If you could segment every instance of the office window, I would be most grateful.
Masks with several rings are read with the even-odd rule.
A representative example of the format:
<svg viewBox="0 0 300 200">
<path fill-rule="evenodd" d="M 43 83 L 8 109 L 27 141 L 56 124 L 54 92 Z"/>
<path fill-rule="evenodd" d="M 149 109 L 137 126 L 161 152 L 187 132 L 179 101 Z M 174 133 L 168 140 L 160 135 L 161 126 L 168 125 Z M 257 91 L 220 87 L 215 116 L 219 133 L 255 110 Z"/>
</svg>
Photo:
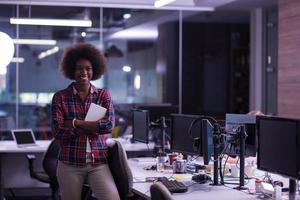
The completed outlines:
<svg viewBox="0 0 300 200">
<path fill-rule="evenodd" d="M 7 67 L 6 73 L 0 75 L 0 118 L 2 139 L 10 139 L 9 130 L 13 128 L 32 128 L 36 133 L 38 139 L 50 139 L 52 135 L 50 125 L 50 106 L 52 97 L 55 92 L 66 87 L 71 81 L 65 79 L 58 69 L 60 59 L 64 48 L 69 45 L 81 42 L 89 42 L 96 46 L 104 52 L 109 65 L 108 72 L 100 79 L 92 82 L 99 88 L 109 88 L 115 104 L 123 103 L 159 103 L 170 102 L 169 93 L 176 97 L 170 100 L 177 102 L 176 90 L 170 90 L 166 79 L 174 81 L 174 86 L 178 81 L 175 76 L 172 80 L 168 74 L 172 71 L 177 72 L 178 64 L 164 59 L 164 54 L 175 54 L 179 49 L 173 48 L 178 42 L 178 37 L 168 36 L 173 39 L 170 45 L 163 40 L 162 36 L 167 33 L 167 26 L 178 23 L 178 11 L 161 11 L 137 9 L 101 8 L 93 7 L 89 8 L 64 6 L 6 5 L 0 4 L 0 15 L 4 20 L 0 20 L 1 31 L 6 32 L 12 39 L 23 39 L 48 40 L 49 44 L 41 44 L 15 43 L 15 56 L 18 60 L 10 63 Z M 92 27 L 86 28 L 80 27 L 25 25 L 14 25 L 9 22 L 10 17 L 29 18 L 68 19 L 91 19 Z M 179 32 L 174 27 L 172 31 Z"/>
<path fill-rule="evenodd" d="M 164 32 L 163 28 L 168 26 L 168 24 L 178 22 L 178 11 L 147 10 L 139 9 L 138 10 L 120 9 L 112 8 L 114 9 L 105 8 L 103 13 L 104 15 L 103 20 L 103 38 L 105 51 L 109 65 L 109 69 L 106 81 L 108 87 L 111 91 L 115 102 L 120 103 L 161 103 L 168 101 L 166 95 L 168 89 L 165 82 L 168 73 L 172 70 L 177 72 L 178 64 L 172 66 L 173 70 L 164 56 L 167 52 L 178 52 L 178 48 L 173 48 L 172 43 L 166 44 L 162 39 Z M 176 45 L 178 42 L 176 35 L 178 28 L 173 32 L 169 32 L 168 37 L 173 38 Z"/>
</svg>

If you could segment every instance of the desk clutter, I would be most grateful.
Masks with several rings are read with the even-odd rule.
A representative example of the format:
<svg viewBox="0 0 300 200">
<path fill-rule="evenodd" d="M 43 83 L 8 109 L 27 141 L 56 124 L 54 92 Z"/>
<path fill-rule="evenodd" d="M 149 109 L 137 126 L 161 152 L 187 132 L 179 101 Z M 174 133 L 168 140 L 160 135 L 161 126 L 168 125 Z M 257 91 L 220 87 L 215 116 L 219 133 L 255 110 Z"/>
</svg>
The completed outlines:
<svg viewBox="0 0 300 200">
<path fill-rule="evenodd" d="M 163 176 L 161 177 L 146 177 L 146 182 L 155 182 L 159 181 L 160 182 L 164 185 L 165 185 L 168 190 L 172 193 L 182 193 L 188 191 L 188 187 L 183 183 L 174 179 L 171 179 Z"/>
<path fill-rule="evenodd" d="M 257 198 L 266 199 L 288 199 L 286 187 L 290 187 L 286 181 L 278 181 L 283 179 L 275 174 L 267 174 L 261 170 L 256 170 L 252 178 L 247 178 L 243 189 L 239 185 L 238 177 L 234 177 L 229 173 L 224 176 L 224 183 L 220 184 L 217 186 L 213 185 L 212 176 L 201 172 L 199 173 L 173 173 L 173 169 L 166 162 L 164 167 L 165 167 L 163 172 L 158 172 L 156 169 L 156 163 L 151 163 L 155 168 L 151 170 L 145 170 L 144 167 L 149 165 L 149 163 L 142 163 L 131 160 L 130 162 L 133 167 L 133 171 L 136 182 L 134 182 L 135 188 L 139 191 L 148 195 L 146 184 L 150 187 L 153 183 L 160 182 L 171 192 L 174 199 L 189 199 L 196 200 L 198 195 L 204 195 L 208 198 L 202 198 L 207 199 L 222 199 L 217 197 L 224 196 L 220 194 L 228 195 L 229 196 L 223 199 L 227 200 L 228 199 L 233 200 L 246 199 L 252 200 Z M 229 198 L 231 194 L 233 197 Z M 179 188 L 183 185 L 183 188 Z M 178 186 L 178 184 L 182 185 Z"/>
<path fill-rule="evenodd" d="M 165 177 L 163 177 L 158 181 L 161 181 L 171 193 L 182 193 L 187 191 L 188 189 L 188 187 L 183 183 L 176 180 L 171 180 Z"/>
<path fill-rule="evenodd" d="M 156 159 L 152 166 L 147 168 L 150 171 L 154 171 L 160 174 L 170 174 L 172 178 L 180 174 L 191 174 L 190 181 L 199 183 L 211 182 L 212 187 L 221 185 L 239 190 L 245 190 L 247 194 L 256 195 L 262 195 L 271 196 L 275 193 L 277 200 L 281 196 L 280 189 L 281 185 L 274 185 L 263 180 L 259 185 L 258 190 L 254 189 L 255 178 L 260 178 L 255 173 L 265 171 L 281 176 L 288 177 L 290 185 L 285 184 L 289 189 L 289 195 L 298 195 L 299 188 L 296 181 L 300 179 L 300 160 L 298 159 L 300 150 L 299 140 L 300 128 L 300 120 L 275 116 L 263 116 L 262 113 L 237 114 L 233 113 L 226 113 L 225 120 L 217 120 L 209 116 L 171 113 L 168 119 L 163 115 L 154 123 L 150 122 L 151 116 L 151 112 L 140 110 L 133 117 L 134 121 L 133 132 L 133 139 L 137 141 L 142 141 L 147 143 L 150 138 L 148 134 L 153 132 L 148 129 L 152 127 L 158 130 L 160 134 L 160 143 L 154 143 L 159 151 L 155 151 Z M 282 177 L 276 180 L 283 180 Z M 249 186 L 249 183 L 254 185 Z"/>
</svg>

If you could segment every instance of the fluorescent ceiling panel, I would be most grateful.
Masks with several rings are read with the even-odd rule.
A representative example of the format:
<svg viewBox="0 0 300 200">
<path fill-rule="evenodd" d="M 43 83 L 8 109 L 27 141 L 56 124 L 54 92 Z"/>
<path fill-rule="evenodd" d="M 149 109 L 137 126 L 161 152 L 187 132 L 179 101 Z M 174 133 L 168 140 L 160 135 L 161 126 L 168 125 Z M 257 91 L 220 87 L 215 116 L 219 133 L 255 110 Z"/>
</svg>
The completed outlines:
<svg viewBox="0 0 300 200">
<path fill-rule="evenodd" d="M 22 63 L 26 60 L 22 57 L 13 57 L 11 61 L 11 62 L 18 63 Z"/>
<path fill-rule="evenodd" d="M 91 27 L 92 25 L 92 24 L 91 20 L 86 20 L 60 19 L 47 19 L 29 18 L 10 18 L 10 22 L 11 24 L 30 25 L 37 25 L 56 26 L 62 26 L 81 27 Z"/>
<path fill-rule="evenodd" d="M 69 6 L 92 7 L 115 8 L 141 9 L 151 9 L 174 10 L 180 10 L 203 11 L 213 11 L 215 7 L 209 6 L 199 5 L 195 5 L 194 0 L 177 0 L 173 3 L 159 8 L 154 8 L 154 0 L 125 0 L 127 1 L 121 0 L 65 0 L 30 0 L 31 5 L 56 6 Z M 0 0 L 2 4 L 11 4 L 28 5 L 28 0 Z M 240 0 L 243 1 L 245 0 Z"/>
<path fill-rule="evenodd" d="M 112 34 L 109 38 L 110 39 L 139 39 L 150 40 L 154 40 L 158 38 L 158 32 L 157 27 L 151 27 L 147 29 L 143 28 L 138 28 L 132 27 L 134 28 L 130 28 L 119 31 Z"/>
<path fill-rule="evenodd" d="M 13 42 L 16 44 L 21 44 L 36 45 L 56 45 L 57 41 L 55 40 L 51 40 L 35 39 L 13 39 Z"/>
<path fill-rule="evenodd" d="M 158 8 L 164 6 L 173 2 L 177 0 L 156 0 L 154 4 L 155 7 Z"/>
<path fill-rule="evenodd" d="M 54 48 L 41 52 L 38 56 L 39 59 L 42 59 L 55 53 L 59 51 L 59 47 L 55 46 Z"/>
</svg>

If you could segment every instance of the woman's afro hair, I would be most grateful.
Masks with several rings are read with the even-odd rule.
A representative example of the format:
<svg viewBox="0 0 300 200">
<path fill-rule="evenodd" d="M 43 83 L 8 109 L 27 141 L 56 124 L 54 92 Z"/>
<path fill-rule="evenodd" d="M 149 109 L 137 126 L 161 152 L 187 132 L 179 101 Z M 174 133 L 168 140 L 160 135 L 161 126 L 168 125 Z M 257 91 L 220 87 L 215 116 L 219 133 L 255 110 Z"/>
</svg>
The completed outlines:
<svg viewBox="0 0 300 200">
<path fill-rule="evenodd" d="M 90 61 L 92 65 L 93 71 L 93 75 L 92 80 L 95 80 L 101 77 L 107 69 L 106 59 L 99 49 L 98 49 L 92 45 L 87 43 L 81 43 L 77 44 L 66 47 L 62 56 L 60 66 L 60 70 L 65 77 L 69 79 L 74 80 L 75 79 L 74 75 L 75 75 L 76 62 L 81 59 L 86 59 Z"/>
</svg>

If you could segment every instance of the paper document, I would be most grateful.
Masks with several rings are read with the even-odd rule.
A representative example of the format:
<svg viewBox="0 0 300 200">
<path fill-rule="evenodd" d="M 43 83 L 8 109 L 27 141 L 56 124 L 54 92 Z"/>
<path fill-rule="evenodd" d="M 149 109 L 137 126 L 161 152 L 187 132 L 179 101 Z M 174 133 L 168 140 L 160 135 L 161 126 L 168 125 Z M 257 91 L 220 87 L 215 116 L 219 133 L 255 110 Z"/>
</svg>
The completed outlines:
<svg viewBox="0 0 300 200">
<path fill-rule="evenodd" d="M 87 113 L 86 118 L 85 116 L 85 121 L 97 121 L 104 117 L 107 109 L 101 106 L 94 103 L 91 103 L 91 104 Z"/>
<path fill-rule="evenodd" d="M 135 157 L 137 158 L 132 158 L 133 161 L 142 162 L 156 162 L 156 158 L 148 157 Z"/>
</svg>

